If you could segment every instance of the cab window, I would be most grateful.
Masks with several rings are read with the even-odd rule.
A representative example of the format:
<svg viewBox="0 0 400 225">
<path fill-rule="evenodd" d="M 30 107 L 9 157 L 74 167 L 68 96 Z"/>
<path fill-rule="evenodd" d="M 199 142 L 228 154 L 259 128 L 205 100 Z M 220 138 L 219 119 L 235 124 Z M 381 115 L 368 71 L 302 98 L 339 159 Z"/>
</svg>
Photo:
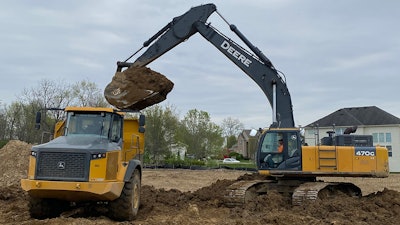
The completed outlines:
<svg viewBox="0 0 400 225">
<path fill-rule="evenodd" d="M 111 136 L 111 141 L 115 142 L 119 142 L 122 136 L 121 134 L 122 128 L 122 117 L 115 115 L 114 115 L 112 123 Z"/>
</svg>

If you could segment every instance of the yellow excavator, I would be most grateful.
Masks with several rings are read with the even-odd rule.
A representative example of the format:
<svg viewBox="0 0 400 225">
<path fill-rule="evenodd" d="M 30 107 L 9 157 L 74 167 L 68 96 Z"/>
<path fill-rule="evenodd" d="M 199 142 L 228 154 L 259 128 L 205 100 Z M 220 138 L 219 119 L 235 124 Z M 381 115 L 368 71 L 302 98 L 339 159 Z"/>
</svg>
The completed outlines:
<svg viewBox="0 0 400 225">
<path fill-rule="evenodd" d="M 324 137 L 321 145 L 313 146 L 305 146 L 302 140 L 299 129 L 295 127 L 293 116 L 291 97 L 283 75 L 273 65 L 269 59 L 240 32 L 236 26 L 228 23 L 216 9 L 215 4 L 206 4 L 192 8 L 181 16 L 176 17 L 169 23 L 143 44 L 142 48 L 147 48 L 144 53 L 133 62 L 128 62 L 136 53 L 123 62 L 117 62 L 117 74 L 123 73 L 127 80 L 135 80 L 135 71 L 144 69 L 150 63 L 179 44 L 187 40 L 193 35 L 198 33 L 214 46 L 254 81 L 265 94 L 272 107 L 273 122 L 269 128 L 262 131 L 259 141 L 256 156 L 256 163 L 259 174 L 264 175 L 265 179 L 249 181 L 238 181 L 228 188 L 226 195 L 227 204 L 233 206 L 244 204 L 254 194 L 267 192 L 273 190 L 291 195 L 294 204 L 300 204 L 304 200 L 312 200 L 318 198 L 322 194 L 333 194 L 339 191 L 352 196 L 361 196 L 361 190 L 355 184 L 349 183 L 318 182 L 316 177 L 385 177 L 389 176 L 388 153 L 386 148 L 372 145 L 372 137 L 367 135 L 337 134 L 331 133 L 329 137 Z M 156 99 L 151 104 L 165 99 L 168 92 L 172 89 L 171 85 L 165 85 L 166 88 L 155 90 L 142 87 L 143 93 L 149 93 L 145 96 L 127 100 L 131 90 L 126 86 L 116 85 L 113 80 L 107 87 L 104 94 L 109 103 L 124 102 L 116 107 L 134 109 L 145 107 L 142 102 L 147 102 L 152 98 Z M 221 17 L 248 48 L 244 48 L 230 38 L 220 32 L 207 21 L 208 17 L 215 12 Z M 128 67 L 125 71 L 121 70 Z"/>
<path fill-rule="evenodd" d="M 136 217 L 140 203 L 140 193 L 144 147 L 145 117 L 139 113 L 133 114 L 110 108 L 86 107 L 67 107 L 63 109 L 45 109 L 49 110 L 64 110 L 66 114 L 66 119 L 57 123 L 55 127 L 54 139 L 46 143 L 33 146 L 30 153 L 29 162 L 28 177 L 21 180 L 21 187 L 29 194 L 29 209 L 31 217 L 39 219 L 50 218 L 81 208 L 80 205 L 96 204 L 107 205 L 109 217 L 118 220 L 131 220 Z M 36 119 L 37 128 L 40 128 L 41 120 L 41 112 L 38 112 Z"/>
</svg>

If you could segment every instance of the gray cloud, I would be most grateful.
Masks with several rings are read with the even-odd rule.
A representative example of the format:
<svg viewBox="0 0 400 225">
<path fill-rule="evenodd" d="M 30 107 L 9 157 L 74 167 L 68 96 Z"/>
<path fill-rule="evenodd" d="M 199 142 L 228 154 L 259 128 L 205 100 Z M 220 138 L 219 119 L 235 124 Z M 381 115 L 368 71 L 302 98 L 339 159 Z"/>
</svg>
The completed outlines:
<svg viewBox="0 0 400 225">
<path fill-rule="evenodd" d="M 219 0 L 214 2 L 224 17 L 239 28 L 254 44 L 266 54 L 277 68 L 285 73 L 293 101 L 295 121 L 299 125 L 306 125 L 340 108 L 358 106 L 375 105 L 400 118 L 400 107 L 397 100 L 399 79 L 400 32 L 397 26 L 400 19 L 400 2 L 392 0 L 384 1 L 341 0 L 337 1 L 312 1 L 308 0 L 228 1 Z M 0 23 L 2 30 L 0 37 L 0 69 L 2 80 L 0 87 L 0 99 L 2 103 L 10 104 L 23 89 L 31 87 L 42 79 L 62 79 L 73 82 L 85 79 L 95 82 L 102 88 L 110 82 L 116 68 L 115 62 L 126 58 L 142 46 L 144 42 L 175 17 L 183 14 L 191 7 L 204 3 L 200 1 L 171 0 L 167 1 L 111 1 L 4 1 L 0 10 Z M 267 126 L 271 123 L 271 106 L 258 86 L 216 49 L 199 35 L 195 35 L 148 66 L 153 69 L 166 75 L 176 84 L 165 104 L 173 104 L 183 113 L 194 108 L 209 112 L 213 120 L 218 123 L 225 117 L 239 118 L 246 126 L 255 128 Z M 209 21 L 220 30 L 236 41 L 241 43 L 218 16 L 212 15 Z"/>
</svg>

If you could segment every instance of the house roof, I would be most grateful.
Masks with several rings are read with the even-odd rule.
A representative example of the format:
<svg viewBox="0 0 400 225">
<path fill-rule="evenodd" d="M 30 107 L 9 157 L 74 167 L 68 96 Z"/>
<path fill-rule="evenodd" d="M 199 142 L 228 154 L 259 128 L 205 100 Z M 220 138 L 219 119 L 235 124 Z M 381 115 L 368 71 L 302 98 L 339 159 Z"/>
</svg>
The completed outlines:
<svg viewBox="0 0 400 225">
<path fill-rule="evenodd" d="M 400 124 L 400 118 L 397 117 L 375 106 L 367 106 L 363 107 L 359 107 L 343 108 L 336 111 L 306 126 L 311 127 L 318 124 L 319 127 L 328 127 L 333 125 L 338 126 L 349 126 L 372 125 L 379 125 Z"/>
<path fill-rule="evenodd" d="M 249 129 L 244 129 L 239 135 L 238 137 L 242 136 L 244 140 L 248 141 L 251 137 L 250 134 L 251 130 Z M 259 133 L 258 131 L 255 137 L 258 138 L 259 134 Z"/>
</svg>

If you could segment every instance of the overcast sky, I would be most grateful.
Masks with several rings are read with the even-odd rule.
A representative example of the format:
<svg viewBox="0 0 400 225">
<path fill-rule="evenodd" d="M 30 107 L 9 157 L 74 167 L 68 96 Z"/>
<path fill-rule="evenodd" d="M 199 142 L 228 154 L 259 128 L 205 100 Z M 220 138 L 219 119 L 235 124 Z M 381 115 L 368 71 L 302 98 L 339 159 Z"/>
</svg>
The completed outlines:
<svg viewBox="0 0 400 225">
<path fill-rule="evenodd" d="M 270 59 L 276 68 L 285 74 L 292 100 L 296 125 L 307 125 L 341 108 L 347 107 L 376 106 L 400 118 L 400 106 L 398 98 L 400 90 L 400 1 L 394 0 L 377 1 L 367 0 L 247 0 L 214 1 L 218 10 L 231 24 L 235 24 L 242 33 Z M 138 1 L 134 0 L 101 0 L 37 1 L 5 0 L 0 3 L 0 23 L 2 30 L 0 34 L 0 71 L 1 75 L 0 90 L 0 103 L 9 105 L 26 88 L 37 86 L 42 79 L 63 80 L 72 83 L 86 79 L 96 83 L 101 90 L 111 81 L 118 60 L 124 60 L 141 47 L 143 43 L 174 18 L 186 12 L 192 7 L 210 2 L 179 0 Z M 223 119 L 229 117 L 240 120 L 248 128 L 266 127 L 271 123 L 272 114 L 270 105 L 260 88 L 237 67 L 201 36 L 196 34 L 147 66 L 167 76 L 175 85 L 164 104 L 174 105 L 182 117 L 191 108 L 208 112 L 214 122 L 220 124 Z M 237 42 L 241 42 L 216 13 L 207 20 L 215 27 Z"/>
</svg>

